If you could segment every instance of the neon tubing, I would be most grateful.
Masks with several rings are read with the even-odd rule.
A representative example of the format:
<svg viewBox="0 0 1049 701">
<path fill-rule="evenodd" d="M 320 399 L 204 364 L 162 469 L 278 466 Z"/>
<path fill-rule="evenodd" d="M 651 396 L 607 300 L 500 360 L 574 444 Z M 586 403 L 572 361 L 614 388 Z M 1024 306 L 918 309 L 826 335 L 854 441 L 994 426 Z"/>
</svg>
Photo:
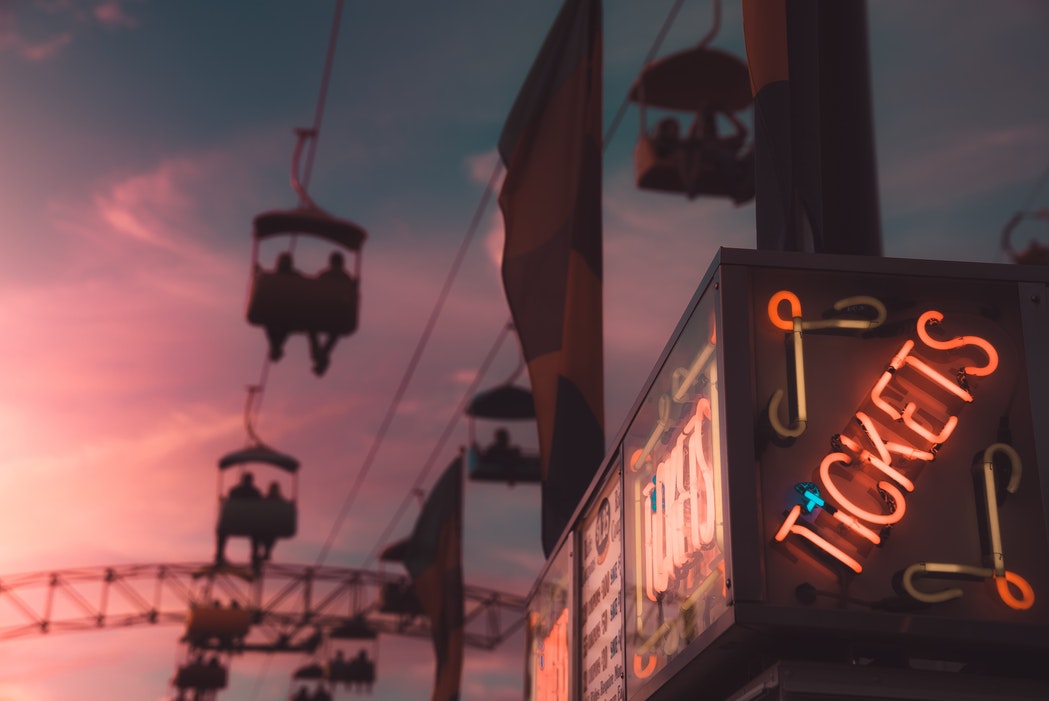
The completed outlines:
<svg viewBox="0 0 1049 701">
<path fill-rule="evenodd" d="M 835 546 L 824 539 L 820 536 L 808 529 L 800 526 L 795 525 L 790 528 L 790 532 L 802 536 L 857 573 L 862 573 L 862 566 L 854 559 Z"/>
<path fill-rule="evenodd" d="M 917 449 L 913 447 L 890 441 L 885 444 L 887 449 L 892 453 L 899 455 L 907 459 L 926 461 L 931 461 L 935 459 L 935 455 L 930 452 Z"/>
<path fill-rule="evenodd" d="M 686 392 L 696 380 L 699 375 L 702 368 L 707 362 L 715 348 L 713 340 L 701 350 L 687 370 L 683 368 L 679 368 L 672 374 L 672 396 L 675 401 L 681 403 L 684 399 Z"/>
<path fill-rule="evenodd" d="M 971 394 L 943 375 L 933 369 L 915 356 L 908 356 L 905 362 L 916 369 L 931 380 L 940 386 L 958 397 L 967 403 L 973 401 Z"/>
<path fill-rule="evenodd" d="M 1015 493 L 1018 488 L 1022 470 L 1022 463 L 1018 454 L 1011 446 L 1003 443 L 994 443 L 984 451 L 982 469 L 984 480 L 986 511 L 989 535 L 990 554 L 995 577 L 1000 579 L 1005 576 L 1004 556 L 1000 529 L 994 469 L 994 455 L 1000 452 L 1005 454 L 1009 457 L 1011 464 L 1010 480 L 1005 489 L 1010 493 Z"/>
<path fill-rule="evenodd" d="M 880 396 L 894 375 L 900 368 L 915 344 L 913 340 L 907 340 L 903 345 L 898 353 L 894 356 L 886 370 L 876 384 L 871 393 L 871 398 L 874 404 L 895 420 L 900 420 L 903 414 Z"/>
<path fill-rule="evenodd" d="M 891 462 L 891 457 L 885 444 L 870 417 L 864 412 L 857 411 L 855 415 L 857 420 L 870 440 L 877 450 L 880 458 L 885 463 Z"/>
<path fill-rule="evenodd" d="M 881 542 L 880 536 L 841 509 L 835 509 L 832 515 L 836 519 L 842 522 L 849 528 L 875 545 L 879 545 Z"/>
<path fill-rule="evenodd" d="M 666 429 L 669 421 L 669 413 L 670 401 L 668 395 L 664 394 L 659 397 L 657 405 L 658 416 L 655 428 L 649 438 L 641 452 L 630 467 L 633 472 L 637 472 L 650 454 L 656 443 Z"/>
<path fill-rule="evenodd" d="M 943 314 L 937 311 L 931 310 L 920 316 L 917 323 L 917 333 L 922 342 L 934 349 L 941 350 L 951 350 L 967 345 L 974 345 L 981 349 L 988 357 L 988 363 L 982 367 L 968 366 L 962 369 L 967 375 L 985 376 L 994 372 L 997 368 L 999 361 L 999 356 L 993 345 L 984 339 L 976 336 L 962 336 L 956 337 L 949 341 L 937 341 L 928 334 L 927 326 L 929 322 L 938 323 L 943 320 Z"/>
<path fill-rule="evenodd" d="M 905 512 L 905 501 L 902 493 L 891 483 L 884 481 L 878 482 L 878 488 L 887 493 L 895 502 L 895 509 L 888 514 L 875 514 L 862 509 L 846 498 L 840 490 L 834 485 L 829 472 L 830 466 L 837 461 L 847 465 L 852 462 L 848 455 L 839 452 L 828 454 L 823 460 L 820 467 L 821 480 L 831 497 L 853 515 L 868 522 L 883 525 L 891 525 L 901 520 Z"/>
<path fill-rule="evenodd" d="M 816 329 L 833 328 L 867 330 L 875 328 L 881 325 L 887 316 L 886 308 L 880 300 L 869 296 L 855 296 L 838 300 L 833 306 L 834 311 L 838 311 L 853 306 L 868 306 L 874 308 L 877 313 L 876 318 L 872 320 L 860 319 L 827 319 L 816 321 L 803 322 L 802 326 L 804 330 Z"/>
<path fill-rule="evenodd" d="M 650 676 L 655 671 L 657 664 L 657 659 L 655 655 L 648 656 L 648 660 L 642 667 L 642 655 L 635 652 L 633 659 L 633 669 L 635 676 L 642 679 Z"/>
<path fill-rule="evenodd" d="M 913 482 L 890 465 L 868 451 L 864 450 L 859 458 L 864 461 L 872 465 L 883 472 L 887 476 L 894 480 L 908 492 L 914 492 L 914 487 Z"/>
<path fill-rule="evenodd" d="M 946 602 L 963 596 L 963 591 L 956 587 L 947 588 L 934 592 L 925 592 L 917 588 L 914 583 L 914 578 L 920 576 L 932 576 L 940 574 L 969 577 L 976 579 L 987 579 L 993 576 L 993 569 L 950 563 L 919 562 L 907 567 L 902 578 L 902 584 L 908 595 L 921 602 L 933 604 Z"/>
<path fill-rule="evenodd" d="M 793 326 L 792 319 L 800 319 L 801 315 L 801 306 L 799 298 L 793 293 L 789 291 L 784 290 L 774 293 L 770 299 L 768 305 L 768 315 L 770 320 L 775 327 L 784 331 L 793 331 Z M 782 319 L 779 315 L 779 306 L 784 300 L 790 303 L 790 319 Z"/>
<path fill-rule="evenodd" d="M 1032 607 L 1035 599 L 1034 591 L 1030 584 L 1020 575 L 1006 570 L 1005 577 L 995 577 L 998 594 L 1004 603 L 1015 610 L 1026 610 Z M 1020 592 L 1020 598 L 1015 598 L 1009 588 L 1009 584 L 1016 586 Z"/>
<path fill-rule="evenodd" d="M 719 399 L 718 388 L 718 374 L 716 365 L 712 365 L 710 373 L 710 383 L 709 387 L 711 410 L 711 436 L 712 456 L 711 473 L 713 484 L 715 515 L 715 529 L 714 540 L 719 552 L 724 552 L 724 522 L 721 474 L 722 459 L 721 457 Z"/>
<path fill-rule="evenodd" d="M 942 444 L 952 434 L 958 423 L 958 417 L 953 415 L 949 416 L 944 426 L 939 434 L 934 434 L 912 418 L 918 407 L 913 403 L 908 403 L 904 409 L 902 417 L 904 423 L 916 433 L 922 436 L 935 445 Z"/>
</svg>

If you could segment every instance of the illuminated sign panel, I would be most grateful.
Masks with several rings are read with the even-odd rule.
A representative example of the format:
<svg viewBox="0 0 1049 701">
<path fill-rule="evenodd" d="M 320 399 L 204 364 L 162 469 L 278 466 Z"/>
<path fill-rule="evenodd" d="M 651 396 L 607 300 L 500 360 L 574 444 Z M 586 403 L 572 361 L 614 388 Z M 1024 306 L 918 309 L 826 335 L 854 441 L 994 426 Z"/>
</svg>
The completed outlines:
<svg viewBox="0 0 1049 701">
<path fill-rule="evenodd" d="M 526 698 L 532 701 L 569 701 L 573 699 L 572 684 L 574 633 L 574 580 L 573 540 L 570 536 L 550 562 L 545 574 L 529 602 L 527 618 L 528 633 L 526 673 Z"/>
<path fill-rule="evenodd" d="M 751 314 L 755 352 L 753 360 L 759 433 L 756 450 L 763 516 L 765 590 L 768 603 L 814 610 L 907 611 L 910 616 L 1042 624 L 1049 622 L 1049 549 L 1031 411 L 1030 388 L 1020 303 L 1016 282 L 935 277 L 933 263 L 928 277 L 759 269 L 752 271 Z"/>
<path fill-rule="evenodd" d="M 587 701 L 668 701 L 705 689 L 735 689 L 757 659 L 835 656 L 886 646 L 899 656 L 977 664 L 1022 658 L 1037 665 L 1049 652 L 1049 474 L 1049 269 L 722 249 L 701 285 L 614 444 L 569 532 L 565 549 L 579 537 L 577 563 L 563 550 L 551 561 L 530 605 L 532 698 L 572 698 L 571 688 Z"/>
<path fill-rule="evenodd" d="M 622 544 L 623 520 L 620 475 L 616 470 L 610 480 L 598 494 L 583 522 L 581 533 L 582 566 L 580 607 L 581 611 L 581 670 L 584 701 L 616 701 L 623 698 L 625 687 L 624 614 Z"/>
<path fill-rule="evenodd" d="M 655 378 L 623 440 L 626 562 L 627 697 L 648 685 L 726 611 L 728 605 L 725 571 L 725 530 L 722 485 L 721 405 L 716 320 L 717 292 L 711 289 L 699 302 Z"/>
</svg>

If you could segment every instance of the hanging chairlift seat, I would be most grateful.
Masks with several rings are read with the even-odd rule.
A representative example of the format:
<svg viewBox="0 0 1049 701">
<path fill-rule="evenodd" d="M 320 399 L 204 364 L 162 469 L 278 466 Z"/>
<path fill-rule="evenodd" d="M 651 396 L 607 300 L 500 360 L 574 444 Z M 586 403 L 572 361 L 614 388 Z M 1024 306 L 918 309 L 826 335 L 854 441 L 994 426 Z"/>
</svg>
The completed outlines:
<svg viewBox="0 0 1049 701">
<path fill-rule="evenodd" d="M 469 478 L 476 481 L 491 481 L 512 484 L 519 482 L 532 483 L 540 481 L 540 459 L 537 453 L 523 450 L 509 442 L 509 432 L 502 427 L 496 431 L 497 441 L 483 449 L 476 440 L 474 421 L 478 419 L 493 421 L 535 421 L 534 403 L 530 390 L 507 384 L 481 393 L 474 397 L 465 412 L 469 419 L 469 444 L 465 452 L 467 471 Z"/>
<path fill-rule="evenodd" d="M 380 613 L 395 614 L 407 617 L 415 617 L 425 613 L 411 583 L 406 580 L 401 581 L 387 582 L 381 586 L 379 594 L 379 609 Z"/>
<path fill-rule="evenodd" d="M 217 530 L 226 535 L 248 537 L 254 540 L 273 540 L 293 537 L 297 530 L 297 474 L 300 464 L 295 458 L 261 445 L 256 445 L 245 449 L 232 452 L 221 458 L 218 464 L 219 468 L 220 510 Z M 264 494 L 258 498 L 238 498 L 234 496 L 222 496 L 222 474 L 232 467 L 261 466 L 265 469 L 274 468 L 291 476 L 292 486 L 290 497 L 272 498 Z"/>
<path fill-rule="evenodd" d="M 350 688 L 354 686 L 370 689 L 376 678 L 374 661 L 368 657 L 366 652 L 362 650 L 360 654 L 353 658 L 348 659 L 336 657 L 327 663 L 327 679 L 334 685 L 343 684 Z"/>
<path fill-rule="evenodd" d="M 250 630 L 252 624 L 251 613 L 242 607 L 214 605 L 192 605 L 186 617 L 186 629 L 184 640 L 194 648 L 230 649 L 242 642 Z"/>
<path fill-rule="evenodd" d="M 181 690 L 209 691 L 225 689 L 228 683 L 228 670 L 219 664 L 207 663 L 199 660 L 180 666 L 173 681 L 174 686 Z"/>
<path fill-rule="evenodd" d="M 347 336 L 355 332 L 358 326 L 360 265 L 361 249 L 367 234 L 361 227 L 350 221 L 333 217 L 315 206 L 266 212 L 255 217 L 253 229 L 253 273 L 247 313 L 249 324 L 264 327 L 273 346 L 270 357 L 279 358 L 284 340 L 289 334 L 327 335 L 333 338 Z M 345 271 L 326 270 L 315 276 L 307 276 L 296 270 L 264 269 L 258 261 L 261 241 L 275 237 L 309 235 L 329 242 L 352 254 L 353 262 Z"/>
<path fill-rule="evenodd" d="M 739 205 L 754 197 L 754 155 L 752 147 L 744 151 L 746 131 L 734 114 L 749 107 L 752 101 L 747 65 L 731 54 L 715 49 L 698 46 L 651 62 L 643 71 L 632 87 L 629 96 L 641 109 L 641 133 L 635 151 L 636 185 L 642 189 L 686 194 L 690 199 L 700 195 L 729 197 Z M 674 117 L 664 118 L 650 131 L 646 122 L 647 107 L 692 114 L 694 120 L 690 128 L 684 129 Z M 717 114 L 723 115 L 736 125 L 737 133 L 726 137 L 717 135 Z"/>
</svg>

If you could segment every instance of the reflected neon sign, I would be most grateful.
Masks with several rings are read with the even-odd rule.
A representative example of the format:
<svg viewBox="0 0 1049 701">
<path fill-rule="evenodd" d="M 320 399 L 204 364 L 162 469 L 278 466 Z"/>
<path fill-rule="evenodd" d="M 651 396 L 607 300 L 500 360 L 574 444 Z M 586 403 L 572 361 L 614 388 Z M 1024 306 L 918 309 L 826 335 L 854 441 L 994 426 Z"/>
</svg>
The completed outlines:
<svg viewBox="0 0 1049 701">
<path fill-rule="evenodd" d="M 960 409 L 974 401 L 969 378 L 991 376 L 999 367 L 999 353 L 992 343 L 981 337 L 966 334 L 943 341 L 933 337 L 928 330 L 945 319 L 941 311 L 929 310 L 920 315 L 916 324 L 917 340 L 906 340 L 888 363 L 861 406 L 853 414 L 847 428 L 834 437 L 832 451 L 822 458 L 817 473 L 819 483 L 805 482 L 795 486 L 801 502 L 792 506 L 773 537 L 779 543 L 795 537 L 857 574 L 862 573 L 865 549 L 857 543 L 881 544 L 883 537 L 876 530 L 899 524 L 907 512 L 906 494 L 916 490 L 907 468 L 931 461 L 958 428 Z M 1005 570 L 994 476 L 994 457 L 1001 453 L 1010 459 L 1009 492 L 1017 490 L 1021 473 L 1020 458 L 1012 447 L 999 442 L 986 449 L 982 465 L 990 567 L 982 567 L 951 563 L 917 563 L 904 570 L 902 581 L 907 594 L 922 602 L 938 603 L 962 596 L 961 589 L 951 588 L 929 593 L 916 586 L 915 579 L 941 576 L 994 580 L 1000 599 L 1010 608 L 1025 609 L 1034 604 L 1034 590 L 1021 575 Z M 796 417 L 790 426 L 785 425 L 778 416 L 783 390 L 776 390 L 769 402 L 769 421 L 781 438 L 796 438 L 807 428 L 807 414 L 802 336 L 805 330 L 824 328 L 867 329 L 881 324 L 886 317 L 884 304 L 872 297 L 850 297 L 833 306 L 838 313 L 863 306 L 876 311 L 873 319 L 829 319 L 805 322 L 801 317 L 801 303 L 793 292 L 783 291 L 773 294 L 768 303 L 768 318 L 775 328 L 792 334 Z M 985 362 L 966 365 L 951 377 L 922 355 L 925 349 L 979 357 Z M 820 532 L 819 518 L 802 519 L 818 509 L 846 527 L 836 543 Z M 877 493 L 879 508 L 862 505 L 858 497 Z M 780 317 L 782 304 L 789 303 L 791 319 Z M 843 471 L 849 475 L 850 489 L 840 482 Z M 894 433 L 898 440 L 885 439 Z"/>
</svg>

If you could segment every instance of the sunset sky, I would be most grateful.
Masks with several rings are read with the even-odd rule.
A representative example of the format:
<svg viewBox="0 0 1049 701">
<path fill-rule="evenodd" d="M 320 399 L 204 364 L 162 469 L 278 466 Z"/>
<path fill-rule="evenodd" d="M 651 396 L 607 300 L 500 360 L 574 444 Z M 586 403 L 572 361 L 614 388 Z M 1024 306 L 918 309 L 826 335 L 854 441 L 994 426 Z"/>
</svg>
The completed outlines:
<svg viewBox="0 0 1049 701">
<path fill-rule="evenodd" d="M 0 0 L 0 322 L 7 333 L 0 347 L 0 579 L 19 573 L 138 563 L 207 561 L 214 553 L 217 458 L 244 445 L 244 387 L 258 382 L 266 351 L 263 332 L 244 321 L 254 215 L 297 204 L 288 182 L 294 128 L 312 123 L 334 2 L 99 0 Z M 495 145 L 508 110 L 562 0 L 347 1 L 310 191 L 320 206 L 365 227 L 360 329 L 336 346 L 327 376 L 313 376 L 304 340 L 289 340 L 286 358 L 272 366 L 256 429 L 267 442 L 301 459 L 299 536 L 276 545 L 275 561 L 314 563 L 389 405 L 497 160 Z M 877 152 L 885 252 L 887 256 L 1001 262 L 1000 230 L 1017 208 L 1049 207 L 1049 186 L 1031 194 L 1049 162 L 1049 5 L 1040 0 L 872 0 L 869 7 Z M 604 156 L 606 434 L 613 438 L 718 246 L 754 247 L 754 209 L 724 200 L 680 198 L 635 190 L 632 163 L 638 111 L 631 107 Z M 497 269 L 503 223 L 493 197 L 398 414 L 325 564 L 364 566 L 509 315 Z M 159 626 L 17 639 L 0 644 L 0 701 L 165 699 L 178 660 L 180 628 Z M 542 566 L 536 486 L 467 485 L 465 568 L 468 583 L 525 595 Z M 605 123 L 615 114 L 675 0 L 605 2 Z M 435 664 L 429 641 L 382 639 L 375 698 L 393 701 L 427 698 Z M 467 650 L 462 699 L 503 701 L 521 698 L 524 652 L 520 635 L 493 653 Z M 271 701 L 287 698 L 291 670 L 305 660 L 248 656 L 236 660 L 224 700 Z M 686 0 L 660 54 L 695 44 L 711 25 L 711 0 Z M 717 47 L 744 56 L 739 2 L 726 2 Z M 516 348 L 505 345 L 481 387 L 502 383 L 519 364 Z M 1016 231 L 1017 246 L 1048 232 L 1033 222 Z M 443 467 L 467 437 L 463 423 L 436 468 Z M 414 505 L 392 531 L 406 536 L 418 510 Z M 302 246 L 303 259 L 323 260 L 328 248 Z"/>
</svg>

